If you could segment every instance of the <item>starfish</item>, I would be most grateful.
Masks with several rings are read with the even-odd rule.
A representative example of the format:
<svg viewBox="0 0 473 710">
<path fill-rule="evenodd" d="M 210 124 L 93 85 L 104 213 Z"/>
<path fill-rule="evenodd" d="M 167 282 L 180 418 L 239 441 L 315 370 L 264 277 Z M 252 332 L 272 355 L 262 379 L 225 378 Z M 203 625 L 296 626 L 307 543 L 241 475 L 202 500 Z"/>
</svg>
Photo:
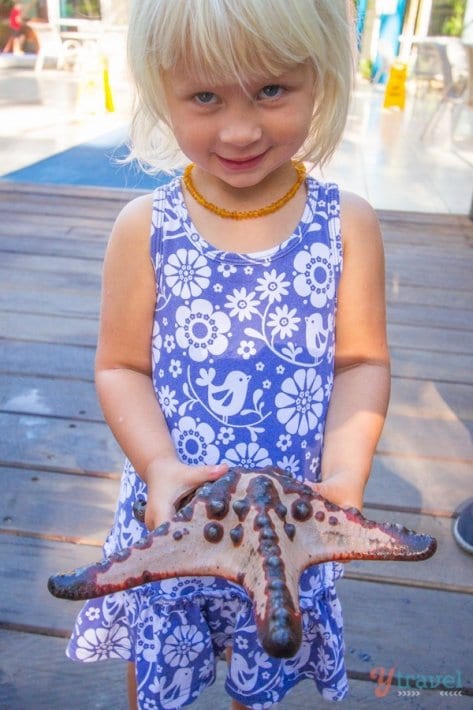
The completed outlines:
<svg viewBox="0 0 473 710">
<path fill-rule="evenodd" d="M 90 599 L 166 578 L 191 575 L 208 575 L 224 577 L 244 587 L 252 602 L 259 639 L 266 652 L 273 657 L 288 658 L 296 654 L 302 639 L 301 614 L 298 601 L 298 583 L 302 571 L 311 565 L 333 560 L 344 562 L 357 559 L 386 560 L 421 560 L 429 558 L 436 551 L 436 540 L 428 535 L 417 534 L 397 524 L 380 523 L 366 519 L 357 508 L 341 508 L 315 493 L 311 487 L 294 479 L 279 468 L 267 467 L 263 469 L 232 468 L 219 480 L 201 485 L 173 517 L 133 546 L 118 552 L 98 563 L 51 577 L 47 586 L 54 596 L 71 600 Z M 135 510 L 136 517 L 144 519 L 143 504 Z"/>
</svg>

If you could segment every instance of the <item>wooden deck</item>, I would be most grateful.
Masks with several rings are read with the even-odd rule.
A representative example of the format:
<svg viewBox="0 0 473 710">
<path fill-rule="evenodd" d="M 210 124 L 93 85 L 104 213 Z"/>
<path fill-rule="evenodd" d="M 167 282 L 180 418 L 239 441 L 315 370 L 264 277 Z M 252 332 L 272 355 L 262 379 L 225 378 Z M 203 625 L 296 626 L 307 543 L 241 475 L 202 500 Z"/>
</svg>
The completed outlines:
<svg viewBox="0 0 473 710">
<path fill-rule="evenodd" d="M 102 419 L 94 394 L 93 363 L 97 326 L 101 264 L 107 236 L 119 208 L 132 196 L 122 191 L 71 188 L 50 188 L 0 182 L 0 533 L 0 708 L 11 710 L 126 708 L 122 663 L 74 664 L 64 658 L 64 648 L 78 605 L 53 599 L 46 590 L 48 574 L 93 560 L 111 524 L 123 457 Z M 438 537 L 438 553 L 425 563 L 350 563 L 339 587 L 346 624 L 347 661 L 353 694 L 342 707 L 362 707 L 473 708 L 473 558 L 459 549 L 451 535 L 452 520 L 462 505 L 473 497 L 471 432 L 473 417 L 473 225 L 466 217 L 380 212 L 386 246 L 389 306 L 389 332 L 393 363 L 393 392 L 389 414 L 366 495 L 366 513 L 379 519 L 391 519 Z M 440 675 L 462 681 L 463 697 L 445 697 L 432 690 L 401 697 L 394 686 L 383 700 L 377 697 L 369 672 L 378 667 L 415 678 Z M 309 684 L 303 682 L 280 706 L 286 710 L 316 706 L 319 700 Z M 220 680 L 193 706 L 199 710 L 228 708 Z"/>
</svg>

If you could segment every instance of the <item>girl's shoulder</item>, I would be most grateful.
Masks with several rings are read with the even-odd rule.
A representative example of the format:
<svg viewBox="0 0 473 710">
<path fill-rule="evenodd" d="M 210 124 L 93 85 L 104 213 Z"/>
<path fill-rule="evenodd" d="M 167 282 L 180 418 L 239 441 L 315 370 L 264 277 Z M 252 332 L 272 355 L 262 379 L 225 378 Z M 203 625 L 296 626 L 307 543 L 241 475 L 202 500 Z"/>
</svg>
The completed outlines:
<svg viewBox="0 0 473 710">
<path fill-rule="evenodd" d="M 135 239 L 142 235 L 149 236 L 149 231 L 154 199 L 154 193 L 148 193 L 134 198 L 123 207 L 116 218 L 112 232 L 112 237 L 115 236 L 125 239 Z"/>
<path fill-rule="evenodd" d="M 359 195 L 345 190 L 340 191 L 340 220 L 342 237 L 345 248 L 350 247 L 369 248 L 378 244 L 381 240 L 381 234 L 379 222 L 375 211 L 369 202 Z"/>
<path fill-rule="evenodd" d="M 153 193 L 138 196 L 126 204 L 121 210 L 115 220 L 107 247 L 106 258 L 115 255 L 121 263 L 130 265 L 142 262 L 148 258 L 148 248 L 151 218 L 153 206 Z"/>
</svg>

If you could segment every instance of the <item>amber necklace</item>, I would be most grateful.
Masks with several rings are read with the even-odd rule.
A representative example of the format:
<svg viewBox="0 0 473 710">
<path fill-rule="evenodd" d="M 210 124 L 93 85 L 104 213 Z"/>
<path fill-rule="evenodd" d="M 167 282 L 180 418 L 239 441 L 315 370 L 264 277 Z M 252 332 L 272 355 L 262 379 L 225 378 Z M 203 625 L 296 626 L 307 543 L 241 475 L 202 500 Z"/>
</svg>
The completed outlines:
<svg viewBox="0 0 473 710">
<path fill-rule="evenodd" d="M 261 217 L 274 213 L 285 205 L 294 197 L 305 178 L 306 174 L 305 166 L 301 163 L 292 162 L 297 174 L 295 183 L 292 186 L 282 197 L 266 206 L 261 208 L 246 211 L 230 210 L 220 207 L 206 200 L 197 190 L 192 180 L 191 174 L 194 164 L 192 163 L 186 167 L 183 176 L 183 182 L 187 190 L 196 201 L 206 209 L 223 218 L 238 220 L 249 219 Z"/>
</svg>

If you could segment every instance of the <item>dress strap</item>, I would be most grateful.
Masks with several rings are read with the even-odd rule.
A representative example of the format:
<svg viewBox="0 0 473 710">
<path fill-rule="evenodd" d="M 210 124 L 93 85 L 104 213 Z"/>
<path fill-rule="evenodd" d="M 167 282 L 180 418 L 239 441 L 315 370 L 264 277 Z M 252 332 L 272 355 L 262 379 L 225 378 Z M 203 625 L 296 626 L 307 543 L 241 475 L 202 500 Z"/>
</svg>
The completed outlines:
<svg viewBox="0 0 473 710">
<path fill-rule="evenodd" d="M 150 228 L 150 256 L 156 268 L 156 259 L 157 255 L 162 253 L 162 242 L 166 194 L 164 187 L 158 187 L 153 193 L 153 199 L 152 216 Z"/>
</svg>

